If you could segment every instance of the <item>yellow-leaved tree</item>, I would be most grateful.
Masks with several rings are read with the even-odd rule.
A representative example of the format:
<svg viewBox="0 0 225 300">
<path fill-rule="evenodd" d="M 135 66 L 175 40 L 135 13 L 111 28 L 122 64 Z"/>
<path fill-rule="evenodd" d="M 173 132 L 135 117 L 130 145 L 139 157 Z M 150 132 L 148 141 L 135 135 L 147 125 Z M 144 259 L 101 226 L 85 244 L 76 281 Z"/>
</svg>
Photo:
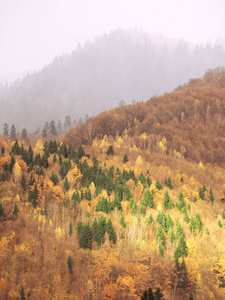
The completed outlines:
<svg viewBox="0 0 225 300">
<path fill-rule="evenodd" d="M 136 167 L 137 165 L 140 169 L 141 168 L 143 164 L 143 160 L 141 156 L 142 155 L 139 155 L 136 161 Z"/>
<path fill-rule="evenodd" d="M 17 162 L 16 162 L 13 167 L 13 175 L 14 181 L 16 184 L 19 180 L 21 176 L 21 168 Z"/>
</svg>

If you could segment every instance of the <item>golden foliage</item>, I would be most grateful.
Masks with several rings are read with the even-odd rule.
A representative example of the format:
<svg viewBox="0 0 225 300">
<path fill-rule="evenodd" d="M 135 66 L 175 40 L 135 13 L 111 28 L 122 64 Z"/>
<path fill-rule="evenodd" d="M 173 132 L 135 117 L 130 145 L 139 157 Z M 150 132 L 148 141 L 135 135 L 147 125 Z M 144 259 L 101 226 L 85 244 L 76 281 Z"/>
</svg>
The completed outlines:
<svg viewBox="0 0 225 300">
<path fill-rule="evenodd" d="M 21 168 L 17 162 L 16 162 L 13 167 L 13 173 L 14 181 L 16 184 L 19 180 L 21 176 Z"/>
<path fill-rule="evenodd" d="M 41 139 L 37 140 L 37 141 L 34 147 L 34 151 L 35 153 L 39 153 L 42 152 L 43 148 L 44 149 L 43 141 Z"/>
</svg>

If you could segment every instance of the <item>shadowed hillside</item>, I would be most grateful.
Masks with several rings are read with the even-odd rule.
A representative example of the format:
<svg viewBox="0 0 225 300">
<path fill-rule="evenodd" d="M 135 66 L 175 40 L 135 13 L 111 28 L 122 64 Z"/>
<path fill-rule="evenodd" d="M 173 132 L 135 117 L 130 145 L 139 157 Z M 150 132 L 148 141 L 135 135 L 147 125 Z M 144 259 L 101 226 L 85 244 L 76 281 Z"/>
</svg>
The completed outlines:
<svg viewBox="0 0 225 300">
<path fill-rule="evenodd" d="M 135 145 L 143 149 L 149 149 L 158 153 L 164 152 L 172 156 L 184 156 L 187 160 L 201 161 L 220 165 L 225 163 L 225 148 L 224 144 L 225 132 L 225 71 L 220 69 L 209 70 L 202 79 L 194 79 L 189 81 L 189 83 L 177 89 L 172 93 L 168 93 L 164 94 L 159 97 L 154 97 L 145 103 L 138 103 L 134 105 L 125 106 L 103 113 L 96 117 L 89 119 L 87 123 L 79 127 L 72 128 L 64 139 L 72 144 L 81 143 L 91 144 L 95 137 L 126 135 L 130 137 L 131 146 Z"/>
</svg>

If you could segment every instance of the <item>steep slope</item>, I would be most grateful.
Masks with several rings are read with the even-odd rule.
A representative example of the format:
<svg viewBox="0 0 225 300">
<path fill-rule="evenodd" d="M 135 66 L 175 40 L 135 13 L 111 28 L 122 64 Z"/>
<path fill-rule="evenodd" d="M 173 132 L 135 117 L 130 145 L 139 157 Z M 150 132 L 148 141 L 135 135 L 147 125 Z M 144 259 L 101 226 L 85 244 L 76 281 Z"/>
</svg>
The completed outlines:
<svg viewBox="0 0 225 300">
<path fill-rule="evenodd" d="M 95 136 L 113 135 L 113 136 L 126 134 L 132 138 L 131 144 L 144 149 L 150 149 L 156 152 L 165 152 L 168 154 L 177 156 L 181 155 L 190 160 L 207 162 L 220 165 L 225 163 L 225 148 L 224 144 L 225 132 L 225 71 L 220 69 L 208 71 L 202 79 L 196 79 L 192 80 L 187 84 L 173 92 L 164 94 L 159 97 L 154 97 L 145 103 L 139 103 L 119 108 L 103 113 L 96 117 L 89 119 L 87 123 L 77 128 L 72 128 L 65 138 L 66 141 L 75 145 L 77 143 L 92 143 Z M 164 148 L 160 147 L 162 142 Z"/>
<path fill-rule="evenodd" d="M 174 41 L 161 37 L 156 38 L 141 31 L 135 30 L 123 30 L 118 30 L 102 36 L 77 48 L 72 54 L 66 54 L 56 58 L 53 62 L 45 67 L 39 72 L 29 75 L 22 80 L 14 83 L 8 87 L 1 87 L 0 92 L 0 128 L 6 122 L 11 126 L 13 122 L 19 132 L 24 128 L 29 131 L 43 125 L 45 121 L 64 119 L 65 115 L 70 115 L 72 119 L 79 119 L 87 114 L 91 116 L 95 115 L 102 111 L 116 107 L 122 99 L 127 103 L 134 101 L 145 101 L 153 95 L 171 91 L 179 85 L 184 83 L 190 78 L 202 76 L 208 68 L 213 68 L 225 65 L 225 53 L 221 46 L 202 46 L 190 47 L 184 40 Z"/>
</svg>

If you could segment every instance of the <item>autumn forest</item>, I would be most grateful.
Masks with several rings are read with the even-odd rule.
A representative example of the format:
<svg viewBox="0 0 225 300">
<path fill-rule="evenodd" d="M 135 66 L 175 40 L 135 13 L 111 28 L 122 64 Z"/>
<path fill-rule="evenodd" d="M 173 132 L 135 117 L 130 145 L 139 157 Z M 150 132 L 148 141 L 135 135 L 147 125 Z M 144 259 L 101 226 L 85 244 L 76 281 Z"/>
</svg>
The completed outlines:
<svg viewBox="0 0 225 300">
<path fill-rule="evenodd" d="M 34 134 L 27 132 L 9 134 L 6 127 L 4 134 L 0 136 L 0 299 L 100 299 L 197 299 L 225 299 L 225 128 L 225 71 L 221 69 L 209 70 L 201 79 L 193 79 L 173 92 L 153 97 L 146 102 L 120 106 L 88 119 L 84 124 L 69 125 L 62 131 L 53 131 L 50 127 Z"/>
</svg>

